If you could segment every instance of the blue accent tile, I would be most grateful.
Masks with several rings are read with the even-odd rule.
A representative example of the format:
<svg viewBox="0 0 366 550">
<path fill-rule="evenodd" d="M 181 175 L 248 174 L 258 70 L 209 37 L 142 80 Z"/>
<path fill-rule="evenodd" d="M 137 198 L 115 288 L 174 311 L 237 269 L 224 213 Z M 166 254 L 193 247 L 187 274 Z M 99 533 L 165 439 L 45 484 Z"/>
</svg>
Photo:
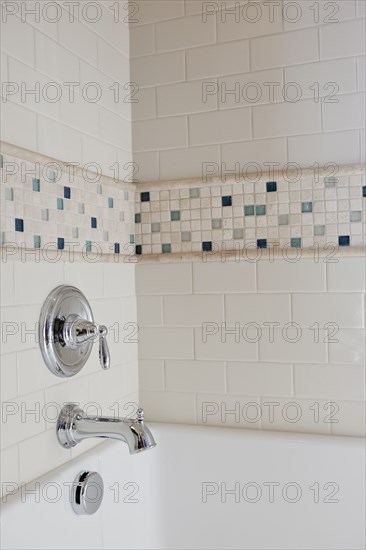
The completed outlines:
<svg viewBox="0 0 366 550">
<path fill-rule="evenodd" d="M 162 244 L 162 253 L 171 253 L 171 244 Z"/>
<path fill-rule="evenodd" d="M 36 249 L 40 249 L 41 247 L 41 236 L 37 235 L 34 235 L 33 239 L 34 243 L 34 248 Z"/>
<path fill-rule="evenodd" d="M 212 242 L 210 241 L 206 242 L 203 242 L 202 245 L 202 250 L 208 252 L 212 251 Z"/>
<path fill-rule="evenodd" d="M 180 219 L 180 211 L 171 211 L 171 221 L 179 221 Z"/>
<path fill-rule="evenodd" d="M 129 240 L 130 244 L 135 244 L 135 236 L 132 234 L 130 234 Z"/>
<path fill-rule="evenodd" d="M 142 246 L 140 245 L 136 245 L 136 255 L 141 255 L 142 253 Z"/>
<path fill-rule="evenodd" d="M 200 196 L 200 189 L 198 188 L 191 188 L 190 191 L 190 197 L 191 199 L 195 198 L 199 198 Z"/>
<path fill-rule="evenodd" d="M 296 248 L 301 248 L 301 238 L 291 238 L 291 247 Z"/>
<path fill-rule="evenodd" d="M 277 190 L 277 182 L 273 181 L 274 182 L 267 182 L 266 184 L 267 192 L 276 192 Z"/>
<path fill-rule="evenodd" d="M 256 205 L 255 209 L 257 217 L 258 216 L 266 215 L 266 206 L 264 205 Z"/>
<path fill-rule="evenodd" d="M 313 209 L 313 205 L 312 202 L 302 202 L 301 205 L 301 209 L 302 213 L 312 213 Z"/>
<path fill-rule="evenodd" d="M 65 186 L 64 189 L 64 198 L 67 199 L 71 199 L 71 188 Z"/>
<path fill-rule="evenodd" d="M 92 250 L 92 242 L 90 241 L 86 241 L 85 247 L 85 251 L 87 252 L 91 252 Z"/>
<path fill-rule="evenodd" d="M 247 205 L 249 206 L 244 206 L 244 212 L 245 216 L 254 216 L 254 205 Z"/>
<path fill-rule="evenodd" d="M 115 243 L 114 246 L 114 253 L 116 254 L 120 254 L 120 245 L 119 243 Z"/>
<path fill-rule="evenodd" d="M 362 191 L 362 196 L 366 198 L 366 186 L 363 186 Z"/>
<path fill-rule="evenodd" d="M 93 217 L 91 219 L 91 228 L 96 229 L 97 227 L 97 218 Z"/>
<path fill-rule="evenodd" d="M 60 250 L 64 250 L 65 246 L 65 242 L 64 238 L 58 238 L 57 241 L 57 248 Z"/>
<path fill-rule="evenodd" d="M 160 222 L 153 222 L 151 225 L 151 232 L 153 233 L 157 233 L 161 231 L 161 227 Z"/>
<path fill-rule="evenodd" d="M 232 196 L 223 196 L 222 199 L 222 206 L 225 207 L 232 206 Z"/>
<path fill-rule="evenodd" d="M 33 191 L 38 192 L 40 192 L 40 180 L 37 178 L 33 178 L 32 181 L 32 187 Z"/>
<path fill-rule="evenodd" d="M 148 192 L 143 192 L 140 194 L 141 202 L 149 202 L 150 200 L 150 193 Z"/>
<path fill-rule="evenodd" d="M 114 208 L 114 199 L 110 197 L 109 199 L 108 197 L 108 207 L 110 208 Z"/>
<path fill-rule="evenodd" d="M 257 247 L 260 248 L 267 248 L 267 239 L 258 239 L 257 242 Z"/>
<path fill-rule="evenodd" d="M 19 219 L 15 218 L 15 231 L 20 232 L 24 232 L 24 221 L 23 219 Z"/>
<path fill-rule="evenodd" d="M 57 198 L 57 209 L 60 210 L 64 210 L 64 202 L 62 198 Z"/>
<path fill-rule="evenodd" d="M 141 215 L 140 213 L 136 213 L 135 216 L 135 223 L 137 224 L 141 223 Z"/>
<path fill-rule="evenodd" d="M 339 246 L 350 246 L 350 237 L 348 236 L 339 236 L 338 243 L 339 241 Z"/>
</svg>

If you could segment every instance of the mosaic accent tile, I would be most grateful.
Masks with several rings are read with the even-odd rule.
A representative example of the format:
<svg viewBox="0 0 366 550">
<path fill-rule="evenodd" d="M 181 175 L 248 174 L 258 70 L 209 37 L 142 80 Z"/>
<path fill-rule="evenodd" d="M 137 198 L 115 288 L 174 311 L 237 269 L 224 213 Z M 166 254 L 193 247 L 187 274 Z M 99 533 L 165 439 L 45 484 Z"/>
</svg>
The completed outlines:
<svg viewBox="0 0 366 550">
<path fill-rule="evenodd" d="M 8 243 L 17 244 L 35 249 L 52 245 L 59 248 L 63 244 L 65 250 L 70 244 L 70 250 L 81 252 L 87 249 L 96 253 L 113 254 L 114 243 L 123 243 L 123 253 L 130 254 L 134 245 L 130 243 L 131 235 L 135 235 L 135 202 L 137 194 L 130 185 L 122 182 L 115 183 L 112 179 L 103 178 L 101 182 L 92 184 L 77 173 L 72 175 L 62 162 L 52 161 L 52 170 L 50 160 L 45 158 L 42 163 L 37 155 L 37 162 L 22 158 L 20 150 L 18 158 L 12 154 L 4 153 L 4 165 L 18 166 L 18 170 L 12 175 L 4 170 L 0 171 L 2 182 L 2 202 L 1 231 L 4 246 Z M 90 226 L 92 217 L 97 221 L 96 230 Z"/>
<path fill-rule="evenodd" d="M 266 185 L 266 189 L 268 193 L 275 192 L 277 191 L 277 182 L 267 182 Z"/>
<path fill-rule="evenodd" d="M 338 242 L 339 244 L 339 246 L 349 246 L 350 244 L 350 237 L 348 236 L 339 236 Z"/>
<path fill-rule="evenodd" d="M 163 244 L 162 247 L 162 253 L 171 253 L 171 244 Z"/>
</svg>

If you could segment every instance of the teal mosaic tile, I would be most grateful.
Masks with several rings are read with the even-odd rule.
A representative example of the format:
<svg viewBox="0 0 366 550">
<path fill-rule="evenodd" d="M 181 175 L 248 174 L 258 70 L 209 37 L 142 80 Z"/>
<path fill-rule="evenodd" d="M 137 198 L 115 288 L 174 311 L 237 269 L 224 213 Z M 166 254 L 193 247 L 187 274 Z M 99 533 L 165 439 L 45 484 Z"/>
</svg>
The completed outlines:
<svg viewBox="0 0 366 550">
<path fill-rule="evenodd" d="M 36 249 L 40 249 L 41 247 L 41 236 L 37 235 L 34 235 L 34 248 Z"/>
<path fill-rule="evenodd" d="M 64 200 L 61 198 L 57 198 L 57 209 L 60 210 L 64 210 Z"/>
<path fill-rule="evenodd" d="M 301 205 L 301 209 L 302 213 L 312 213 L 313 209 L 313 203 L 311 202 L 302 202 Z"/>
<path fill-rule="evenodd" d="M 40 180 L 37 178 L 33 178 L 32 181 L 32 190 L 35 192 L 40 192 Z"/>
<path fill-rule="evenodd" d="M 179 221 L 180 219 L 180 211 L 171 211 L 171 221 Z"/>
<path fill-rule="evenodd" d="M 266 215 L 266 205 L 256 205 L 255 209 L 257 217 L 258 216 L 262 216 Z"/>
<path fill-rule="evenodd" d="M 162 244 L 162 253 L 171 253 L 171 244 Z"/>
<path fill-rule="evenodd" d="M 108 208 L 112 209 L 113 207 L 114 209 L 114 199 L 110 197 L 109 199 L 108 197 Z"/>
<path fill-rule="evenodd" d="M 254 205 L 246 205 L 248 206 L 244 206 L 244 215 L 247 216 L 254 216 Z"/>
</svg>

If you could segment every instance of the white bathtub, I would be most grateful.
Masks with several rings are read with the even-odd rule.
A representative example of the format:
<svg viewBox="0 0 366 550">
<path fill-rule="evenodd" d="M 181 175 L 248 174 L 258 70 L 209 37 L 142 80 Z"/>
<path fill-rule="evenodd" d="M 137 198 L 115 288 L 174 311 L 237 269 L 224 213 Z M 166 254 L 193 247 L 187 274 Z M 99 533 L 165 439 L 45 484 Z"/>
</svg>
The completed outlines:
<svg viewBox="0 0 366 550">
<path fill-rule="evenodd" d="M 95 548 L 100 549 L 315 549 L 364 549 L 365 542 L 365 443 L 360 439 L 246 431 L 230 429 L 151 424 L 158 444 L 156 448 L 140 455 L 130 456 L 126 445 L 118 442 L 107 442 L 39 481 L 35 488 L 35 495 L 15 495 L 2 505 L 2 549 L 44 548 L 55 549 Z M 94 516 L 76 516 L 71 508 L 67 483 L 73 481 L 77 473 L 85 469 L 98 471 L 104 479 L 105 493 L 101 509 Z"/>
</svg>

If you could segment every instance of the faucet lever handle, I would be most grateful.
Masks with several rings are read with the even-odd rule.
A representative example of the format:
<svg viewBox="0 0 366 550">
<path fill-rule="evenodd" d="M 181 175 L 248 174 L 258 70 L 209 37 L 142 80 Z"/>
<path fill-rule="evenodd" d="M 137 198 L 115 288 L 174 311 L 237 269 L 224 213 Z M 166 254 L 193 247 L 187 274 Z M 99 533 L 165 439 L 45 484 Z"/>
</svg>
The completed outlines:
<svg viewBox="0 0 366 550">
<path fill-rule="evenodd" d="M 104 370 L 109 369 L 110 365 L 110 355 L 108 346 L 106 338 L 108 331 L 107 327 L 103 325 L 99 325 L 99 358 L 101 366 Z"/>
</svg>

